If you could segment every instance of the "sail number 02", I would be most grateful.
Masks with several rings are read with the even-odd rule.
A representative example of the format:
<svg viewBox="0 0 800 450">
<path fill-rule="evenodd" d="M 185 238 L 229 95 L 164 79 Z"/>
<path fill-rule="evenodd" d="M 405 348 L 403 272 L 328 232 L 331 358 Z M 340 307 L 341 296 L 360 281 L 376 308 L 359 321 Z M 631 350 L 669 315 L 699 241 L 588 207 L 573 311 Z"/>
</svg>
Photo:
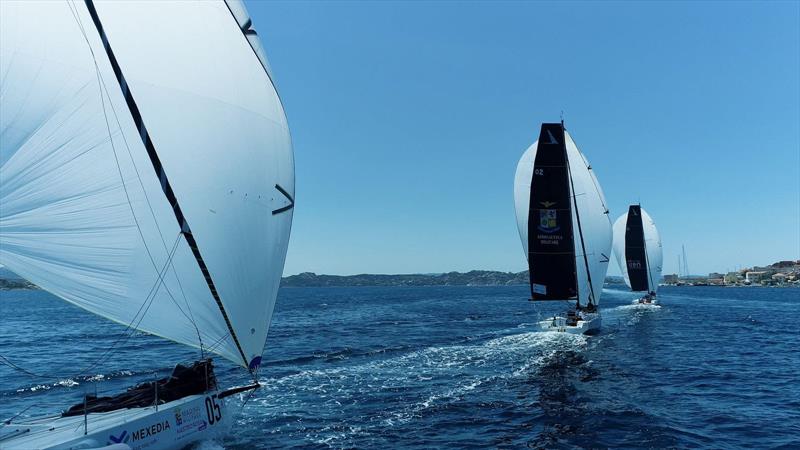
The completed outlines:
<svg viewBox="0 0 800 450">
<path fill-rule="evenodd" d="M 540 175 L 538 176 L 544 175 L 544 170 L 542 168 L 538 168 L 534 170 L 535 175 Z"/>
<path fill-rule="evenodd" d="M 221 420 L 222 418 L 221 409 L 217 401 L 217 395 L 216 394 L 205 398 L 205 405 L 209 424 L 212 425 Z"/>
</svg>

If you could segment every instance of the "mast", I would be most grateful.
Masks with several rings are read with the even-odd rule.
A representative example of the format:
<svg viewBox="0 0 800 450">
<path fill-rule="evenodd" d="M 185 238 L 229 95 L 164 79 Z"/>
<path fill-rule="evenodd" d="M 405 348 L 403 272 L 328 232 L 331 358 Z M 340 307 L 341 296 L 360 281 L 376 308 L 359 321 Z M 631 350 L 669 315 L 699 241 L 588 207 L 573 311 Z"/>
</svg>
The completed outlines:
<svg viewBox="0 0 800 450">
<path fill-rule="evenodd" d="M 686 245 L 682 244 L 683 265 L 684 270 L 686 273 L 686 277 L 688 278 L 690 277 L 690 273 L 688 267 L 688 262 L 686 257 L 685 246 Z"/>
<path fill-rule="evenodd" d="M 85 0 L 86 5 L 95 26 L 101 38 L 104 48 L 130 112 L 157 176 L 161 183 L 162 190 L 173 210 L 176 220 L 206 282 L 207 286 L 219 309 L 227 326 L 228 330 L 245 365 L 252 373 L 254 369 L 250 365 L 232 325 L 207 266 L 201 254 L 190 227 L 184 215 L 145 125 L 138 106 L 131 92 L 130 87 L 123 74 L 95 8 L 93 0 Z"/>
</svg>

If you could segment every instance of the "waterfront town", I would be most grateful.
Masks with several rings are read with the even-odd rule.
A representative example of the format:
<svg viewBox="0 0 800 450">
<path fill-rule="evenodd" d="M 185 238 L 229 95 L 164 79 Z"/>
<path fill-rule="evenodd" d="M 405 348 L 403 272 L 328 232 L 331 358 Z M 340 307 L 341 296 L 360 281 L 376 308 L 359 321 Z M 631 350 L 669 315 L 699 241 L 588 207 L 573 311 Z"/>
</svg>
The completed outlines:
<svg viewBox="0 0 800 450">
<path fill-rule="evenodd" d="M 800 287 L 800 260 L 788 260 L 777 262 L 767 266 L 756 266 L 725 273 L 712 272 L 706 276 L 669 274 L 663 276 L 663 284 L 674 286 L 789 286 Z"/>
</svg>

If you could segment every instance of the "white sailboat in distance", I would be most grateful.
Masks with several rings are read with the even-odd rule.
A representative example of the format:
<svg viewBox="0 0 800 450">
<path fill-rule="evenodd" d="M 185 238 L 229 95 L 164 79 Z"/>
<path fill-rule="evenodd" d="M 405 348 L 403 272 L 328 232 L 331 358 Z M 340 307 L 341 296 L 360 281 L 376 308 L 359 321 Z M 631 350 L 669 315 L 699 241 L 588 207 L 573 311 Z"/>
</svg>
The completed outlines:
<svg viewBox="0 0 800 450">
<path fill-rule="evenodd" d="M 613 226 L 614 240 L 613 246 L 616 260 L 623 275 L 626 284 L 635 292 L 646 292 L 642 297 L 633 302 L 639 304 L 657 304 L 656 294 L 662 271 L 663 256 L 661 239 L 652 217 L 639 205 L 630 205 L 628 212 L 617 219 Z"/>
<path fill-rule="evenodd" d="M 148 448 L 154 450 L 181 448 L 219 432 L 232 420 L 225 405 L 232 394 L 258 388 L 257 376 L 284 265 L 294 206 L 294 163 L 288 125 L 263 49 L 241 0 L 194 2 L 117 2 L 72 0 L 56 2 L 0 2 L 0 263 L 54 295 L 92 313 L 124 325 L 128 334 L 138 330 L 221 356 L 249 371 L 253 384 L 225 389 L 217 385 L 210 358 L 176 367 L 170 377 L 140 385 L 112 398 L 87 397 L 55 417 L 12 420 L 0 424 L 0 449 Z M 97 342 L 99 356 L 111 343 Z"/>
<path fill-rule="evenodd" d="M 514 189 L 517 224 L 524 251 L 528 260 L 532 301 L 574 300 L 564 315 L 538 322 L 541 331 L 554 331 L 581 334 L 589 334 L 599 331 L 601 320 L 598 308 L 601 293 L 608 266 L 611 243 L 611 225 L 603 194 L 593 170 L 562 123 L 542 123 L 539 139 L 524 153 L 517 166 Z"/>
</svg>

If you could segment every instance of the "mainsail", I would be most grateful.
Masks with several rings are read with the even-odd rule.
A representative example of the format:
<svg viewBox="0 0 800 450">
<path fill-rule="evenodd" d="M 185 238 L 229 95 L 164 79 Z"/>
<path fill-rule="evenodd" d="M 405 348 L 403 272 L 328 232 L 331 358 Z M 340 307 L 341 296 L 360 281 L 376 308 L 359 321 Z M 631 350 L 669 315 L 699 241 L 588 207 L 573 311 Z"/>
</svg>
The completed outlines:
<svg viewBox="0 0 800 450">
<path fill-rule="evenodd" d="M 661 275 L 663 258 L 661 240 L 653 220 L 645 210 L 639 205 L 630 205 L 628 213 L 621 216 L 614 224 L 614 253 L 626 284 L 634 291 L 656 292 Z"/>
<path fill-rule="evenodd" d="M 529 265 L 533 300 L 563 300 L 577 297 L 581 305 L 598 304 L 607 268 L 611 244 L 611 226 L 602 191 L 590 166 L 562 124 L 542 124 L 539 139 L 523 155 L 518 164 L 515 179 L 514 194 L 518 229 Z"/>
<path fill-rule="evenodd" d="M 294 186 L 293 152 L 286 118 L 261 47 L 240 2 L 86 2 L 0 2 L 0 263 L 54 294 L 86 310 L 134 328 L 192 346 L 205 348 L 252 370 L 260 363 L 281 277 L 291 227 Z M 31 24 L 36 24 L 35 38 L 31 37 Z"/>
<path fill-rule="evenodd" d="M 574 234 L 572 220 L 572 198 L 570 190 L 570 178 L 563 127 L 559 124 L 543 124 L 541 130 L 533 166 L 533 174 L 530 191 L 528 222 L 528 258 L 532 299 L 537 300 L 554 300 L 575 298 L 577 294 L 577 281 Z"/>
</svg>

